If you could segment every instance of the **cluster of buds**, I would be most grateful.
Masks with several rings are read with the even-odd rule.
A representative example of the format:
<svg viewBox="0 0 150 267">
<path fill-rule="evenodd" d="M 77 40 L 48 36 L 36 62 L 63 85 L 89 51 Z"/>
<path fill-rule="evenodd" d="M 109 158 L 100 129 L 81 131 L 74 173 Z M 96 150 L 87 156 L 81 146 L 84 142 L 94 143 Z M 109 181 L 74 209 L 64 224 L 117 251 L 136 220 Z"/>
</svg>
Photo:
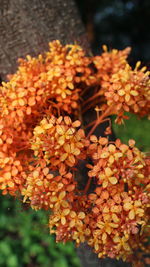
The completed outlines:
<svg viewBox="0 0 150 267">
<path fill-rule="evenodd" d="M 43 209 L 51 211 L 49 222 L 50 233 L 56 233 L 56 241 L 65 242 L 72 239 L 78 246 L 81 242 L 87 242 L 101 258 L 108 257 L 130 261 L 135 266 L 140 267 L 149 261 L 148 254 L 150 247 L 148 240 L 150 233 L 149 225 L 150 221 L 149 211 L 150 207 L 150 158 L 136 148 L 134 140 L 130 140 L 128 145 L 122 144 L 118 138 L 115 142 L 109 141 L 108 137 L 96 137 L 93 133 L 96 127 L 114 113 L 117 117 L 116 122 L 121 123 L 126 117 L 124 112 L 131 112 L 143 116 L 148 115 L 150 108 L 150 88 L 149 73 L 145 68 L 139 69 L 139 63 L 132 69 L 126 61 L 131 48 L 121 51 L 113 50 L 108 52 L 106 46 L 101 56 L 88 57 L 79 45 L 61 45 L 59 41 L 50 42 L 50 50 L 34 59 L 28 55 L 26 59 L 19 59 L 20 64 L 16 73 L 8 76 L 9 82 L 3 82 L 0 88 L 0 188 L 3 194 L 10 194 L 20 198 L 35 210 Z M 92 109 L 96 108 L 97 118 L 86 125 L 85 111 L 89 117 Z M 92 127 L 86 136 L 84 128 Z M 106 136 L 110 130 L 106 129 Z"/>
</svg>

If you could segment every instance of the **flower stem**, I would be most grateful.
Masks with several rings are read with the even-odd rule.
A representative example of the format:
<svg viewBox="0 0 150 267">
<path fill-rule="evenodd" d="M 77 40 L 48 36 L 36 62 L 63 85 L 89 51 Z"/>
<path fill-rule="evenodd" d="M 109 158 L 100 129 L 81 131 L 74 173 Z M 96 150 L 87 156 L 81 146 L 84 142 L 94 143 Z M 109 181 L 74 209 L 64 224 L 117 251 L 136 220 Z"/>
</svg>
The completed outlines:
<svg viewBox="0 0 150 267">
<path fill-rule="evenodd" d="M 94 125 L 90 131 L 87 137 L 87 139 L 91 136 L 100 123 L 102 123 L 103 119 L 106 117 L 110 116 L 112 114 L 112 110 L 113 106 L 111 106 L 103 113 L 102 114 L 96 121 Z"/>
<path fill-rule="evenodd" d="M 85 129 L 86 129 L 90 127 L 94 124 L 95 124 L 97 120 L 95 120 L 93 121 L 87 125 L 86 124 Z M 106 121 L 110 121 L 110 118 L 107 118 L 101 121 L 101 123 L 102 123 Z"/>
<path fill-rule="evenodd" d="M 100 92 L 97 93 L 83 102 L 83 106 L 87 105 L 88 102 L 90 102 L 99 96 L 100 96 Z"/>
<path fill-rule="evenodd" d="M 93 177 L 89 177 L 86 185 L 83 192 L 85 195 L 87 193 L 90 187 L 91 182 L 92 178 Z"/>
</svg>

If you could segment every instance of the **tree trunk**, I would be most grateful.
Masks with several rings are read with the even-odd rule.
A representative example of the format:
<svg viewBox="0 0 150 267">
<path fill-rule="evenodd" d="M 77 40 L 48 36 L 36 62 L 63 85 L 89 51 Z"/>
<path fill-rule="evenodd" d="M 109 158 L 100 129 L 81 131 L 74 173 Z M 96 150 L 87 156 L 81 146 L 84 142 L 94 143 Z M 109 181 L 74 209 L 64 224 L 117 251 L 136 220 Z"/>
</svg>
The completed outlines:
<svg viewBox="0 0 150 267">
<path fill-rule="evenodd" d="M 97 254 L 93 253 L 92 249 L 86 244 L 81 244 L 77 249 L 77 254 L 80 259 L 81 263 L 82 266 L 85 267 L 131 267 L 131 265 L 124 262 L 120 260 L 119 261 L 110 259 L 109 258 L 105 259 L 99 259 L 97 256 Z"/>
<path fill-rule="evenodd" d="M 20 57 L 24 57 L 28 54 L 35 56 L 48 49 L 48 42 L 57 39 L 64 43 L 68 43 L 77 42 L 82 45 L 85 49 L 89 49 L 87 38 L 80 18 L 77 9 L 73 0 L 0 0 L 0 72 L 1 79 L 6 80 L 6 75 L 15 72 L 17 65 L 17 59 Z M 107 259 L 103 261 L 97 258 L 97 256 L 88 246 L 83 244 L 76 250 L 79 256 L 83 267 L 117 267 L 121 266 L 124 267 L 129 265 L 121 263 Z"/>
<path fill-rule="evenodd" d="M 6 79 L 6 75 L 15 72 L 16 66 L 16 62 L 19 57 L 23 57 L 28 54 L 30 54 L 34 56 L 48 49 L 48 42 L 54 40 L 58 39 L 63 43 L 69 43 L 77 41 L 78 43 L 82 43 L 82 46 L 86 47 L 88 43 L 85 34 L 84 28 L 82 24 L 76 7 L 74 1 L 70 0 L 0 0 L 0 76 L 2 79 Z"/>
</svg>

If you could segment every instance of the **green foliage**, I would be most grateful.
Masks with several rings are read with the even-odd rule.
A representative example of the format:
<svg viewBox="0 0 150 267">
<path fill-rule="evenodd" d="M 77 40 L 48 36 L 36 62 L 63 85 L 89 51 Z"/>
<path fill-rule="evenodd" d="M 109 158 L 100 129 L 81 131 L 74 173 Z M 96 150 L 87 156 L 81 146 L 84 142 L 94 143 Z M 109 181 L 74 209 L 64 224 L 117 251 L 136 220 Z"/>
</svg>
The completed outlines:
<svg viewBox="0 0 150 267">
<path fill-rule="evenodd" d="M 129 114 L 127 114 L 130 118 L 129 120 L 125 120 L 123 125 L 118 125 L 114 123 L 115 119 L 115 116 L 113 119 L 113 128 L 115 133 L 117 137 L 121 139 L 121 141 L 126 143 L 127 144 L 129 139 L 134 139 L 136 142 L 136 146 L 142 151 L 150 151 L 150 122 L 147 118 L 137 119 L 137 116 Z"/>
<path fill-rule="evenodd" d="M 48 222 L 48 213 L 41 211 L 34 211 L 23 206 L 19 202 L 10 197 L 6 196 L 0 196 L 1 205 L 0 210 L 1 215 L 0 216 L 0 266 L 7 267 L 20 267 L 24 266 L 33 267 L 75 267 L 80 267 L 79 261 L 76 255 L 75 250 L 72 243 L 62 244 L 56 244 L 54 235 L 49 235 Z"/>
</svg>

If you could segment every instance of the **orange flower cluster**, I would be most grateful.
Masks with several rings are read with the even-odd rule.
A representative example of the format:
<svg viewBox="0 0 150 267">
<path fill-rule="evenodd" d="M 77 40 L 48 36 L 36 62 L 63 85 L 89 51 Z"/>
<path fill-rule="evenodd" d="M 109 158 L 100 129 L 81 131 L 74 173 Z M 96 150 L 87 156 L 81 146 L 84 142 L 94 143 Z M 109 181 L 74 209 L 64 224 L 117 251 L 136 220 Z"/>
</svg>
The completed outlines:
<svg viewBox="0 0 150 267">
<path fill-rule="evenodd" d="M 51 116 L 49 119 L 45 117 L 33 131 L 33 137 L 31 140 L 31 148 L 34 152 L 35 159 L 33 164 L 29 168 L 30 172 L 26 179 L 25 185 L 21 193 L 24 197 L 24 203 L 27 199 L 31 202 L 31 207 L 35 209 L 51 209 L 52 213 L 50 217 L 49 228 L 50 226 L 51 233 L 56 233 L 56 237 L 57 241 L 75 240 L 78 244 L 85 241 L 85 235 L 89 234 L 87 227 L 83 220 L 86 216 L 84 209 L 85 201 L 82 200 L 81 193 L 78 188 L 76 179 L 77 173 L 77 167 L 78 163 L 86 158 L 86 152 L 89 142 L 85 137 L 85 132 L 81 129 L 77 130 L 81 123 L 77 120 L 73 122 L 69 116 L 61 117 L 57 117 Z"/>
<path fill-rule="evenodd" d="M 50 163 L 51 165 L 60 167 L 62 163 L 68 166 L 72 167 L 77 164 L 77 160 L 82 159 L 86 157 L 84 149 L 85 146 L 88 141 L 85 140 L 85 134 L 82 129 L 76 130 L 81 124 L 79 120 L 73 122 L 69 116 L 55 118 L 53 115 L 49 120 L 45 118 L 41 121 L 39 126 L 36 126 L 33 132 L 34 136 L 31 145 L 32 150 L 34 150 L 34 155 L 36 156 L 40 155 L 40 159 L 44 158 L 48 164 Z"/>
<path fill-rule="evenodd" d="M 129 112 L 137 114 L 141 116 L 144 116 L 148 114 L 150 110 L 150 90 L 149 71 L 145 72 L 145 68 L 144 67 L 140 70 L 138 69 L 139 65 L 139 61 L 133 71 L 130 66 L 127 64 L 126 65 L 123 69 L 118 70 L 118 72 L 112 75 L 108 82 L 105 83 L 105 87 L 102 88 L 108 88 L 106 93 L 106 89 L 104 94 L 106 98 L 108 107 L 109 106 L 113 107 L 112 111 L 114 114 L 118 114 L 117 122 L 119 122 L 123 118 L 124 112 Z"/>
<path fill-rule="evenodd" d="M 99 110 L 103 112 L 109 108 L 109 115 L 117 115 L 116 122 L 120 124 L 123 120 L 129 118 L 123 113 L 128 112 L 134 113 L 140 116 L 144 116 L 150 114 L 150 88 L 149 71 L 146 71 L 146 67 L 139 69 L 141 63 L 137 62 L 136 66 L 133 70 L 127 61 L 127 57 L 131 49 L 127 48 L 121 51 L 119 51 L 114 49 L 108 53 L 106 45 L 103 47 L 104 51 L 101 56 L 97 56 L 93 58 L 93 62 L 96 69 L 96 82 L 100 84 L 95 95 L 88 99 L 88 102 L 93 101 L 93 99 L 100 99 L 95 103 L 99 104 L 99 102 L 104 104 L 100 106 Z M 95 102 L 93 102 L 93 108 Z"/>
<path fill-rule="evenodd" d="M 44 209 L 48 210 L 49 208 L 53 209 L 60 208 L 61 204 L 66 205 L 62 201 L 67 194 L 70 196 L 75 189 L 76 185 L 76 183 L 71 172 L 66 172 L 63 167 L 59 170 L 59 173 L 50 170 L 50 169 L 46 164 L 42 164 L 38 167 L 37 165 L 36 167 L 30 166 L 29 170 L 31 170 L 29 174 L 26 178 L 26 182 L 22 191 L 22 195 L 24 196 L 24 202 L 28 199 L 30 200 L 32 208 L 37 210 L 38 209 Z"/>
<path fill-rule="evenodd" d="M 122 144 L 118 139 L 113 143 L 108 142 L 107 138 L 98 138 L 95 136 L 91 136 L 92 143 L 89 147 L 88 152 L 92 157 L 94 165 L 87 165 L 90 170 L 88 174 L 91 179 L 96 179 L 97 186 L 94 193 L 89 194 L 89 200 L 92 206 L 92 210 L 90 215 L 90 225 L 91 235 L 88 244 L 93 246 L 99 257 L 106 257 L 107 255 L 112 258 L 121 258 L 124 260 L 128 260 L 135 251 L 138 250 L 139 244 L 145 234 L 149 223 L 150 193 L 149 182 L 150 177 L 147 171 L 148 166 L 144 154 L 139 151 L 134 145 L 134 141 L 130 140 L 128 145 Z M 137 238 L 138 237 L 139 241 L 137 244 Z"/>
<path fill-rule="evenodd" d="M 114 49 L 112 51 L 108 52 L 108 50 L 106 46 L 104 44 L 103 48 L 104 52 L 99 56 L 95 56 L 93 60 L 93 62 L 98 72 L 97 71 L 97 76 L 101 81 L 102 84 L 106 82 L 105 81 L 109 80 L 110 77 L 114 74 L 118 72 L 119 70 L 124 68 L 127 62 L 126 60 L 131 50 L 131 48 L 129 47 L 121 51 Z"/>
<path fill-rule="evenodd" d="M 24 157 L 23 155 L 20 150 L 22 149 L 26 149 L 28 145 L 28 141 L 30 136 L 29 132 L 20 128 L 16 129 L 15 118 L 12 118 L 10 112 L 10 118 L 9 115 L 5 116 L 1 113 L 0 126 L 0 189 L 3 190 L 3 194 L 7 194 L 8 192 L 12 195 L 14 195 L 16 191 L 20 191 L 24 182 L 23 176 L 22 175 L 24 171 L 23 166 L 23 160 L 24 162 L 26 157 L 27 156 Z M 19 153 L 19 157 L 18 158 L 17 152 Z M 18 124 L 19 126 L 19 121 Z"/>
<path fill-rule="evenodd" d="M 50 104 L 55 106 L 55 102 L 57 103 L 56 107 L 69 113 L 73 112 L 74 109 L 78 109 L 78 105 L 79 93 L 83 88 L 92 84 L 94 78 L 92 74 L 92 70 L 89 66 L 91 62 L 90 58 L 85 56 L 85 53 L 81 47 L 77 45 L 70 45 L 62 46 L 59 41 L 54 41 L 49 44 L 50 51 L 43 55 L 39 55 L 38 58 L 33 58 L 29 56 L 25 59 L 20 59 L 19 61 L 20 65 L 16 74 L 7 76 L 11 78 L 10 83 L 3 83 L 3 90 L 5 87 L 5 90 L 10 99 L 10 110 L 12 105 L 14 107 L 19 106 L 23 106 L 23 111 L 27 114 L 31 113 L 31 109 L 38 111 L 45 105 L 49 106 Z M 8 88 L 11 88 L 11 95 Z"/>
<path fill-rule="evenodd" d="M 121 258 L 133 263 L 137 267 L 149 261 L 147 254 L 150 250 L 148 239 L 150 235 L 149 221 L 150 199 L 150 159 L 136 148 L 133 140 L 129 140 L 129 145 L 122 144 L 118 139 L 114 142 L 110 142 L 104 137 L 97 138 L 93 133 L 96 127 L 111 115 L 116 113 L 118 124 L 125 118 L 124 112 L 128 111 L 143 116 L 149 113 L 150 91 L 149 73 L 143 68 L 139 70 L 139 62 L 133 71 L 127 62 L 127 57 L 130 51 L 129 47 L 123 51 L 113 50 L 109 53 L 105 46 L 102 56 L 88 57 L 79 45 L 61 45 L 59 41 L 55 41 L 50 44 L 49 51 L 35 58 L 29 56 L 25 59 L 19 59 L 20 64 L 16 73 L 9 76 L 9 82 L 3 82 L 0 88 L 0 188 L 3 194 L 9 194 L 23 198 L 23 202 L 27 202 L 35 210 L 42 209 L 51 211 L 49 222 L 50 232 L 56 234 L 56 241 L 74 240 L 78 246 L 82 242 L 87 242 L 100 257 Z M 102 104 L 97 110 L 98 119 L 90 123 L 91 129 L 86 137 L 84 127 L 89 127 L 86 122 L 82 122 L 84 112 L 93 108 L 100 103 Z M 85 177 L 79 172 L 84 165 Z M 110 131 L 109 127 L 105 131 L 106 136 Z"/>
<path fill-rule="evenodd" d="M 58 114 L 65 111 L 68 113 L 78 112 L 79 107 L 78 103 L 79 93 L 83 88 L 90 85 L 93 81 L 92 70 L 89 66 L 91 59 L 85 56 L 85 54 L 81 47 L 74 45 L 70 45 L 62 46 L 59 41 L 50 42 L 50 51 L 43 55 L 39 55 L 38 58 L 32 58 L 28 55 L 26 60 L 20 59 L 19 61 L 20 65 L 17 71 L 14 75 L 9 75 L 10 82 L 3 82 L 0 88 L 0 106 L 1 110 L 0 121 L 0 151 L 3 153 L 0 156 L 0 161 L 4 161 L 8 162 L 8 158 L 11 157 L 11 164 L 8 177 L 14 181 L 9 183 L 9 178 L 6 179 L 4 174 L 8 170 L 0 170 L 0 189 L 2 189 L 4 194 L 10 191 L 14 194 L 20 188 L 20 184 L 24 183 L 24 179 L 19 178 L 19 185 L 18 185 L 11 174 L 11 168 L 13 168 L 13 161 L 20 160 L 20 169 L 26 169 L 27 167 L 24 160 L 25 158 L 22 151 L 26 150 L 27 159 L 30 157 L 30 140 L 33 135 L 33 130 L 39 120 L 42 119 L 45 114 Z M 66 147 L 67 151 L 66 153 L 71 153 L 67 150 L 72 148 L 72 147 Z"/>
</svg>

